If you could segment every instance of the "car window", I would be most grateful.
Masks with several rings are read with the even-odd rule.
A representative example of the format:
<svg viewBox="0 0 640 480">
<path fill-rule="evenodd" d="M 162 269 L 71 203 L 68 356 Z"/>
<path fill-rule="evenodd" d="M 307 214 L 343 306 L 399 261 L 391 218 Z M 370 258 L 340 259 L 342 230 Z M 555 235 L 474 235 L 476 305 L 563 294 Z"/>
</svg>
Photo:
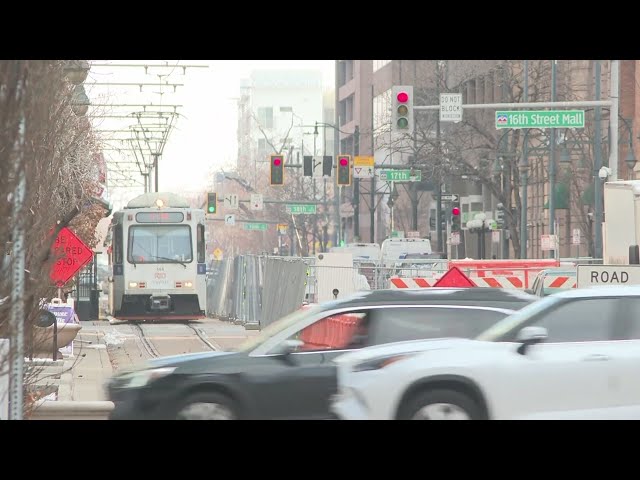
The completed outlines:
<svg viewBox="0 0 640 480">
<path fill-rule="evenodd" d="M 368 316 L 366 312 L 349 312 L 329 316 L 322 318 L 310 325 L 290 336 L 288 340 L 294 339 L 304 342 L 295 352 L 316 351 L 341 350 L 346 349 L 361 348 L 367 345 L 369 330 Z"/>
<path fill-rule="evenodd" d="M 448 337 L 474 338 L 508 315 L 504 312 L 474 308 L 456 308 L 443 306 L 441 307 L 407 308 L 395 308 L 379 309 L 374 312 L 372 335 L 372 344 L 380 344 L 401 341 Z"/>
<path fill-rule="evenodd" d="M 631 297 L 622 299 L 621 305 L 621 309 L 618 316 L 620 320 L 620 324 L 618 328 L 618 336 L 615 338 L 626 339 L 640 339 L 640 298 Z"/>
<path fill-rule="evenodd" d="M 598 341 L 605 341 L 613 338 L 613 332 L 616 304 L 618 300 L 605 298 L 580 299 L 560 304 L 554 309 L 542 315 L 535 325 L 546 328 L 548 332 L 548 343 Z"/>
</svg>

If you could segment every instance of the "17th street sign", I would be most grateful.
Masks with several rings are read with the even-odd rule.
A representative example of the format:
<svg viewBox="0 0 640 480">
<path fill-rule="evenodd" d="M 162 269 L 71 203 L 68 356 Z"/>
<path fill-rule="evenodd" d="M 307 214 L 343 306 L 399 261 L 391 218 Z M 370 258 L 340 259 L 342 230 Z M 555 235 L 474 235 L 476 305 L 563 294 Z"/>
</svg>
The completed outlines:
<svg viewBox="0 0 640 480">
<path fill-rule="evenodd" d="M 584 110 L 551 110 L 549 111 L 496 111 L 495 123 L 496 129 L 501 129 L 508 128 L 513 129 L 536 128 L 585 128 L 585 119 Z"/>
</svg>

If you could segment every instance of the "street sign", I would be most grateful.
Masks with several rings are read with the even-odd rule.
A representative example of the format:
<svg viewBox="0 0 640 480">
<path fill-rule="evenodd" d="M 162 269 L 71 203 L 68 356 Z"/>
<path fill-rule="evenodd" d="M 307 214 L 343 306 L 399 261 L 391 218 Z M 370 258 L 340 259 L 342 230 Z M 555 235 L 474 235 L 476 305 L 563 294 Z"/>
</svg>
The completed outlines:
<svg viewBox="0 0 640 480">
<path fill-rule="evenodd" d="M 391 233 L 391 238 L 405 238 L 405 236 L 404 231 L 399 231 L 393 230 Z"/>
<path fill-rule="evenodd" d="M 374 164 L 373 161 L 373 157 L 360 157 L 356 156 L 354 157 L 353 176 L 355 178 L 373 178 L 375 174 Z M 371 159 L 370 165 L 366 164 L 363 160 L 360 161 L 361 164 L 356 163 L 357 159 Z"/>
<path fill-rule="evenodd" d="M 279 235 L 285 235 L 287 234 L 288 226 L 286 223 L 284 224 L 277 224 L 277 230 Z"/>
<path fill-rule="evenodd" d="M 585 128 L 585 114 L 584 110 L 553 110 L 545 111 L 542 110 L 538 111 L 496 111 L 495 124 L 497 129 L 509 128 L 513 129 L 534 128 Z"/>
<path fill-rule="evenodd" d="M 298 214 L 316 214 L 316 204 L 287 204 L 285 206 L 287 214 L 297 215 Z"/>
<path fill-rule="evenodd" d="M 312 157 L 313 167 L 313 177 L 320 178 L 324 177 L 323 176 L 323 167 L 322 169 L 323 161 L 323 156 L 314 156 Z"/>
<path fill-rule="evenodd" d="M 238 199 L 238 195 L 236 194 L 229 194 L 224 196 L 224 206 L 226 209 L 237 210 L 239 207 Z"/>
<path fill-rule="evenodd" d="M 267 225 L 266 223 L 262 223 L 246 222 L 248 223 L 244 223 L 244 230 L 257 231 L 266 231 L 267 229 Z"/>
<path fill-rule="evenodd" d="M 93 258 L 94 252 L 78 237 L 69 229 L 66 227 L 61 230 L 52 246 L 52 252 L 56 261 L 52 268 L 50 275 L 51 279 L 58 288 L 62 287 Z"/>
<path fill-rule="evenodd" d="M 454 266 L 449 270 L 432 286 L 435 287 L 477 287 L 458 267 Z"/>
<path fill-rule="evenodd" d="M 420 238 L 420 232 L 418 231 L 408 231 L 407 234 L 407 238 Z"/>
<path fill-rule="evenodd" d="M 451 236 L 450 241 L 451 245 L 459 245 L 460 243 L 460 233 L 458 232 L 451 232 Z"/>
<path fill-rule="evenodd" d="M 231 214 L 226 214 L 225 217 L 225 224 L 228 225 L 235 225 L 235 215 Z"/>
<path fill-rule="evenodd" d="M 556 249 L 557 237 L 556 235 L 541 235 L 541 250 L 546 251 L 554 250 Z"/>
<path fill-rule="evenodd" d="M 354 156 L 353 161 L 353 163 L 354 167 L 374 167 L 374 157 L 372 156 Z"/>
<path fill-rule="evenodd" d="M 391 170 L 380 170 L 379 173 L 380 179 L 388 182 L 392 181 L 397 182 L 410 182 L 421 181 L 421 171 L 413 171 L 408 169 L 404 170 L 398 170 L 395 169 Z"/>
<path fill-rule="evenodd" d="M 260 194 L 251 194 L 251 210 L 262 211 L 264 207 L 263 198 L 264 197 Z"/>
<path fill-rule="evenodd" d="M 498 230 L 494 230 L 496 231 L 492 231 L 492 243 L 500 243 L 500 231 Z"/>
<path fill-rule="evenodd" d="M 581 241 L 581 233 L 580 229 L 576 228 L 572 230 L 572 244 L 575 245 L 580 245 Z"/>
<path fill-rule="evenodd" d="M 448 93 L 444 94 L 440 94 L 440 121 L 449 122 L 458 122 L 462 121 L 462 94 L 458 93 Z"/>
<path fill-rule="evenodd" d="M 577 288 L 582 288 L 590 286 L 605 285 L 640 285 L 640 265 L 577 265 Z"/>
<path fill-rule="evenodd" d="M 443 201 L 450 202 L 454 202 L 452 203 L 458 202 L 460 197 L 459 196 L 458 194 L 441 194 L 441 200 Z"/>
<path fill-rule="evenodd" d="M 222 258 L 223 252 L 220 248 L 216 248 L 213 253 L 214 256 L 216 260 L 221 260 Z"/>
</svg>

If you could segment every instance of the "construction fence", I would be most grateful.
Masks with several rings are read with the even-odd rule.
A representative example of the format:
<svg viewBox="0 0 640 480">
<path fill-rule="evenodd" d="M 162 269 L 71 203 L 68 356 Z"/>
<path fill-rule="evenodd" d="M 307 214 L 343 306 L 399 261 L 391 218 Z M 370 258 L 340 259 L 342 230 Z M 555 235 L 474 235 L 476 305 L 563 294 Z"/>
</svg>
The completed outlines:
<svg viewBox="0 0 640 480">
<path fill-rule="evenodd" d="M 321 303 L 351 295 L 359 291 L 386 289 L 412 289 L 431 288 L 451 267 L 447 261 L 437 260 L 412 261 L 405 263 L 399 262 L 393 267 L 384 267 L 368 261 L 354 261 L 352 266 L 331 266 L 319 265 L 315 257 L 285 257 L 254 255 L 242 255 L 210 263 L 207 276 L 207 315 L 261 330 L 278 319 L 297 310 L 305 303 Z M 516 260 L 513 265 L 487 266 L 480 265 L 466 266 L 462 260 L 457 266 L 477 287 L 505 288 L 522 290 L 530 288 L 539 272 L 546 267 L 541 265 L 519 266 Z M 592 263 L 588 260 L 574 263 Z"/>
</svg>

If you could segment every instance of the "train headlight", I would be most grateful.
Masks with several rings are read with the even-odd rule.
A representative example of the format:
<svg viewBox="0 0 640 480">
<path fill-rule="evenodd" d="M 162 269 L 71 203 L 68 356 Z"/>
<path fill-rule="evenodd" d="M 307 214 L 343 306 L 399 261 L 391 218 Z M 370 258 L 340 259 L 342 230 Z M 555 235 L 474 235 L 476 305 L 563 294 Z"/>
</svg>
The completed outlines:
<svg viewBox="0 0 640 480">
<path fill-rule="evenodd" d="M 117 384 L 117 388 L 138 388 L 143 387 L 153 381 L 171 374 L 175 369 L 177 367 L 164 367 L 160 368 L 148 369 L 135 371 L 121 375 L 115 379 L 114 384 Z"/>
<path fill-rule="evenodd" d="M 136 282 L 129 282 L 129 285 L 128 283 L 129 288 L 136 288 L 138 287 L 138 283 Z"/>
<path fill-rule="evenodd" d="M 191 288 L 193 287 L 193 283 L 190 281 L 186 281 L 184 284 L 185 288 Z"/>
</svg>

